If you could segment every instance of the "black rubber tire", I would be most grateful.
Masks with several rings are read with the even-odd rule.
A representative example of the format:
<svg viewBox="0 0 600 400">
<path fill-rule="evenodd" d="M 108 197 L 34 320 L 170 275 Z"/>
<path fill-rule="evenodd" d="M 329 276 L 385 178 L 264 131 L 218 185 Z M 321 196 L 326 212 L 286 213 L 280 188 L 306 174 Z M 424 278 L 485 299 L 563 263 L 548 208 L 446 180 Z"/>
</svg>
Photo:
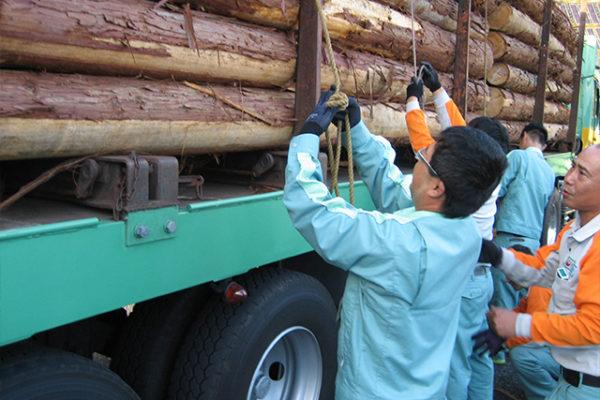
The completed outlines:
<svg viewBox="0 0 600 400">
<path fill-rule="evenodd" d="M 148 301 L 135 306 L 132 314 L 128 317 L 115 349 L 111 364 L 111 369 L 121 376 L 136 392 L 144 400 L 160 400 L 164 399 L 177 352 L 189 327 L 202 303 L 203 299 L 207 298 L 209 289 L 205 287 L 196 287 Z"/>
<path fill-rule="evenodd" d="M 179 352 L 168 393 L 168 399 L 235 400 L 246 400 L 246 392 L 261 356 L 269 345 L 280 333 L 293 326 L 303 326 L 313 333 L 319 343 L 323 364 L 321 399 L 333 399 L 336 364 L 336 310 L 330 295 L 323 285 L 313 278 L 302 273 L 275 268 L 257 271 L 235 279 L 247 289 L 249 297 L 245 302 L 235 305 L 226 304 L 218 295 L 210 299 L 201 313 L 191 327 Z"/>
<path fill-rule="evenodd" d="M 5 400 L 133 400 L 140 399 L 133 390 L 117 375 L 108 369 L 91 360 L 75 354 L 28 343 L 22 343 L 2 350 L 0 354 L 0 399 Z"/>
<path fill-rule="evenodd" d="M 563 226 L 562 203 L 562 197 L 560 192 L 557 188 L 553 193 L 546 207 L 544 215 L 542 234 L 540 240 L 541 246 L 549 245 L 554 243 L 558 234 Z M 550 235 L 549 232 L 552 228 L 556 235 Z"/>
</svg>

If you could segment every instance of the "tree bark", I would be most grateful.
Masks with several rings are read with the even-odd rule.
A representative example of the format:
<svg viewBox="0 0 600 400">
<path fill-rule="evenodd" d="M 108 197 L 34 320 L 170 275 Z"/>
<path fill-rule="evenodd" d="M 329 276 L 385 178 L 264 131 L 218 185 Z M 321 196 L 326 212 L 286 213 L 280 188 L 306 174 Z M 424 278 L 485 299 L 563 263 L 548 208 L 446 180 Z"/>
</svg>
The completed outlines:
<svg viewBox="0 0 600 400">
<path fill-rule="evenodd" d="M 495 63 L 488 73 L 487 79 L 490 84 L 496 86 L 501 87 L 507 90 L 529 95 L 535 93 L 537 85 L 537 76 L 526 71 L 505 63 Z M 548 80 L 546 84 L 546 90 L 548 98 L 569 103 L 571 96 L 571 90 L 566 86 L 557 84 L 556 81 Z"/>
<path fill-rule="evenodd" d="M 346 46 L 402 61 L 412 61 L 412 34 L 410 17 L 382 4 L 367 0 L 329 0 L 322 5 L 326 16 L 328 29 L 333 40 Z M 283 3 L 279 1 L 248 0 L 243 2 L 228 0 L 209 1 L 205 0 L 191 0 L 190 2 L 198 8 L 203 8 L 213 12 L 268 26 L 290 29 L 297 24 L 298 1 L 287 0 Z M 415 22 L 417 56 L 419 61 L 430 61 L 437 70 L 452 73 L 455 44 L 455 36 L 429 22 L 421 20 Z M 484 67 L 490 67 L 491 63 L 488 56 L 488 66 L 483 66 L 484 50 L 491 56 L 491 51 L 486 42 L 472 40 L 470 48 L 469 58 L 470 64 L 470 76 L 480 80 L 484 74 Z"/>
<path fill-rule="evenodd" d="M 243 151 L 261 149 L 284 148 L 289 142 L 293 127 L 294 93 L 273 90 L 218 86 L 206 87 L 214 96 L 176 82 L 135 79 L 25 72 L 21 71 L 0 71 L 0 160 L 61 157 L 100 153 L 121 153 L 129 150 L 157 154 L 189 154 Z M 363 118 L 373 133 L 396 140 L 407 135 L 404 107 L 394 103 L 378 103 L 363 107 Z M 440 130 L 433 113 L 428 113 L 429 124 L 435 132 Z"/>
<path fill-rule="evenodd" d="M 455 0 L 415 0 L 414 5 L 415 15 L 447 31 L 456 32 L 457 25 L 458 7 Z M 485 23 L 482 17 L 476 13 L 472 13 L 471 18 L 471 38 L 482 41 L 485 40 L 486 34 L 485 27 Z M 407 15 L 411 14 L 411 0 L 377 0 L 380 2 L 395 8 Z"/>
<path fill-rule="evenodd" d="M 507 63 L 532 73 L 537 74 L 537 68 L 539 60 L 539 52 L 534 48 L 514 38 L 499 32 L 490 32 L 488 36 L 488 41 L 492 48 L 494 61 Z M 570 84 L 573 78 L 573 70 L 550 57 L 548 60 L 548 74 L 555 80 Z"/>
<path fill-rule="evenodd" d="M 548 142 L 555 142 L 561 140 L 565 140 L 567 135 L 568 125 L 560 124 L 548 123 L 544 123 L 544 126 L 548 132 Z M 509 138 L 512 143 L 518 143 L 523 129 L 530 121 L 523 122 L 521 121 L 509 121 L 501 120 L 500 122 L 505 125 L 509 132 Z"/>
<path fill-rule="evenodd" d="M 518 121 L 532 121 L 535 98 L 497 88 L 490 88 L 490 97 L 487 106 L 488 116 L 499 119 Z M 565 107 L 557 103 L 546 101 L 544 109 L 544 121 L 552 123 L 564 124 L 568 122 L 569 116 L 569 110 Z"/>
<path fill-rule="evenodd" d="M 541 34 L 541 26 L 524 13 L 503 2 L 493 12 L 488 15 L 488 21 L 490 25 L 490 29 L 498 30 L 508 34 L 536 48 L 540 46 Z M 549 41 L 548 47 L 550 55 L 573 68 L 576 65 L 572 55 L 559 40 L 551 34 Z"/>
<path fill-rule="evenodd" d="M 571 23 L 568 17 L 562 10 L 559 3 L 555 2 L 553 7 L 552 14 L 551 31 L 564 46 L 569 50 L 571 54 L 576 54 L 577 40 L 576 32 Z M 507 0 L 511 5 L 526 14 L 539 24 L 542 25 L 546 0 Z"/>
<path fill-rule="evenodd" d="M 0 58 L 6 67 L 27 67 L 51 71 L 114 75 L 144 75 L 157 78 L 170 78 L 214 82 L 240 82 L 244 85 L 260 87 L 276 86 L 290 87 L 294 79 L 296 60 L 296 45 L 285 33 L 200 12 L 194 12 L 194 32 L 198 49 L 189 49 L 182 16 L 176 13 L 151 9 L 152 3 L 129 1 L 121 8 L 113 1 L 104 2 L 102 11 L 91 7 L 90 1 L 74 2 L 58 0 L 49 3 L 19 0 L 3 2 L 0 11 Z M 406 87 L 413 73 L 409 64 L 354 50 L 338 50 L 335 55 L 342 81 L 342 88 L 346 93 L 374 101 L 404 101 Z M 327 88 L 335 82 L 330 66 L 324 64 L 321 69 L 322 87 Z M 68 4 L 72 11 L 64 12 Z"/>
</svg>

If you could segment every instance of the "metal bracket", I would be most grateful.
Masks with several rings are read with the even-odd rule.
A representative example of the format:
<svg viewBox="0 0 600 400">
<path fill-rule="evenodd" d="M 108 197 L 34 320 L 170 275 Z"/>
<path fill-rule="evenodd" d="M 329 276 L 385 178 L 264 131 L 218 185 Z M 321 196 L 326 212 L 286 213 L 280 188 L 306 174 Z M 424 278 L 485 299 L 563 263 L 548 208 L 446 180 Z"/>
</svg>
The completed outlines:
<svg viewBox="0 0 600 400">
<path fill-rule="evenodd" d="M 132 246 L 164 240 L 171 239 L 177 237 L 178 223 L 178 211 L 177 207 L 169 207 L 160 209 L 133 212 L 127 213 L 126 226 L 126 246 Z"/>
</svg>

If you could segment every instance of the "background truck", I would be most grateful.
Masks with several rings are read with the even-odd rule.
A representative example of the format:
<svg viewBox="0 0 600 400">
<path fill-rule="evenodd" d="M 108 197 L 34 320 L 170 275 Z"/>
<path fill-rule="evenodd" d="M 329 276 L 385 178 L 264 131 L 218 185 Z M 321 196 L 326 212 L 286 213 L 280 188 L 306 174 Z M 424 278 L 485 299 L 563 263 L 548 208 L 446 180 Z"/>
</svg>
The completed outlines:
<svg viewBox="0 0 600 400">
<path fill-rule="evenodd" d="M 2 0 L 0 12 L 0 398 L 173 399 L 332 399 L 336 365 L 336 307 L 344 288 L 345 274 L 325 264 L 295 231 L 281 202 L 287 142 L 314 104 L 319 91 L 334 82 L 321 53 L 321 30 L 313 0 L 232 1 Z M 488 115 L 504 120 L 514 139 L 535 110 L 530 81 L 536 77 L 530 63 L 538 48 L 525 42 L 541 35 L 541 29 L 512 34 L 493 15 L 506 15 L 506 6 L 525 27 L 540 27 L 522 8 L 526 1 L 475 3 L 473 12 L 461 13 L 455 0 L 415 1 L 412 13 L 409 1 L 330 0 L 323 3 L 344 92 L 360 97 L 369 129 L 392 140 L 401 160 L 409 158 L 403 103 L 406 84 L 412 75 L 412 48 L 416 46 L 419 58 L 434 63 L 446 88 L 452 91 L 467 116 Z M 554 140 L 566 137 L 568 111 L 563 103 L 570 98 L 574 61 L 572 34 L 559 23 L 549 57 L 539 57 L 539 63 L 548 61 L 549 78 L 542 114 Z M 356 183 L 356 205 L 365 209 L 373 206 L 362 183 Z M 499 63 L 495 76 L 496 88 L 486 86 L 487 71 Z M 440 132 L 426 95 L 426 106 L 434 134 Z M 461 16 L 471 16 L 471 35 L 464 24 Z M 495 29 L 496 42 L 486 40 L 489 27 Z M 348 195 L 348 184 L 340 184 L 343 197 Z M 468 57 L 454 59 L 459 50 Z"/>
</svg>

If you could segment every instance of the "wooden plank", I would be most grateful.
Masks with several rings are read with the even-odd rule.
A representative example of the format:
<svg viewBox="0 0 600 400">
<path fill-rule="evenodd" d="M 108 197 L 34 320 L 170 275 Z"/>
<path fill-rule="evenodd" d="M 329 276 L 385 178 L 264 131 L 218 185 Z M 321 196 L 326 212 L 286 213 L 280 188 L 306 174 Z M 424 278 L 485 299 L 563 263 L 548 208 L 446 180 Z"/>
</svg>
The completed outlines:
<svg viewBox="0 0 600 400">
<path fill-rule="evenodd" d="M 320 73 L 321 57 L 322 27 L 315 2 L 315 0 L 301 0 L 300 4 L 297 70 L 296 69 L 295 117 L 294 132 L 297 133 L 301 129 L 303 122 L 315 106 L 319 96 L 320 86 Z"/>
<path fill-rule="evenodd" d="M 544 18 L 542 28 L 542 36 L 539 51 L 539 56 L 537 84 L 533 120 L 539 123 L 543 123 L 545 97 L 548 66 L 548 46 L 550 35 L 552 15 L 553 0 L 546 0 L 546 4 L 544 10 Z"/>
<path fill-rule="evenodd" d="M 469 59 L 468 61 L 469 51 L 470 8 L 470 0 L 460 0 L 459 3 L 457 23 L 456 36 L 455 58 L 454 65 L 454 75 L 453 98 L 457 105 L 462 115 L 466 115 L 467 105 L 467 82 Z"/>
<path fill-rule="evenodd" d="M 580 15 L 579 36 L 577 60 L 577 65 L 574 77 L 573 92 L 571 104 L 571 108 L 569 122 L 569 129 L 567 135 L 567 142 L 571 144 L 572 148 L 572 152 L 576 150 L 577 142 L 576 138 L 578 109 L 579 103 L 579 97 L 581 77 L 583 49 L 584 43 L 585 29 L 587 18 L 587 13 L 583 10 Z"/>
</svg>

